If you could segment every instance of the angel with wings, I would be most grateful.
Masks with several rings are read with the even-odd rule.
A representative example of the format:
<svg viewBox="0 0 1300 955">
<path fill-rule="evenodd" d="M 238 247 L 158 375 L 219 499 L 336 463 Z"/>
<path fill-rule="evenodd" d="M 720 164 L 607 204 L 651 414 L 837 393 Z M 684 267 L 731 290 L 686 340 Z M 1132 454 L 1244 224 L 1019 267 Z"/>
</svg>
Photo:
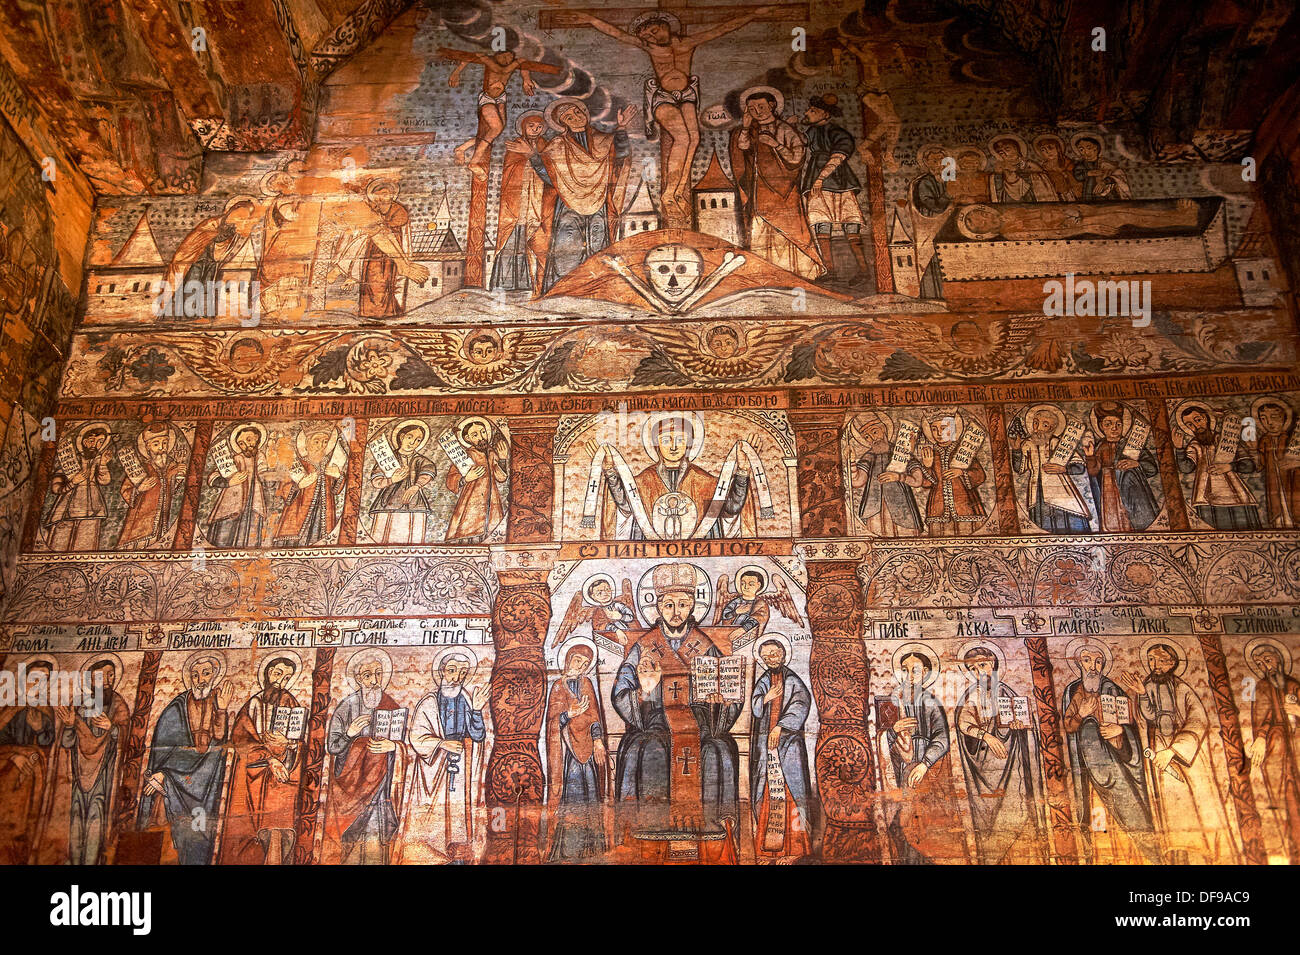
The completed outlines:
<svg viewBox="0 0 1300 955">
<path fill-rule="evenodd" d="M 426 330 L 404 330 L 401 337 L 432 365 L 439 376 L 449 385 L 459 388 L 473 389 L 498 386 L 517 377 L 535 365 L 553 338 L 553 332 L 543 329 L 514 330 L 501 334 L 489 327 L 475 327 L 462 332 L 452 329 Z"/>
<path fill-rule="evenodd" d="M 737 631 L 732 640 L 743 635 L 759 639 L 764 632 L 773 608 L 783 617 L 802 627 L 804 622 L 783 579 L 777 575 L 772 591 L 766 590 L 769 580 L 767 574 L 756 566 L 744 567 L 736 576 L 736 592 L 731 591 L 727 574 L 719 577 L 717 609 L 713 625 L 733 627 Z"/>
<path fill-rule="evenodd" d="M 633 589 L 630 579 L 624 578 L 620 595 L 615 599 L 613 578 L 605 574 L 598 574 L 588 579 L 574 596 L 559 629 L 549 645 L 555 648 L 583 624 L 589 625 L 593 634 L 606 637 L 626 647 L 629 627 L 635 622 Z"/>
</svg>

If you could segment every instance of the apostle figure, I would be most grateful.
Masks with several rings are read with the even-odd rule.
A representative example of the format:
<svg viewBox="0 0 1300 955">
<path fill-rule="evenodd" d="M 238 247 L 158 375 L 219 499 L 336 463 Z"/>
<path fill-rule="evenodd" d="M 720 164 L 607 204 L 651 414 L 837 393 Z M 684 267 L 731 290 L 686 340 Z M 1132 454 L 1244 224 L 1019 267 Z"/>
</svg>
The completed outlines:
<svg viewBox="0 0 1300 955">
<path fill-rule="evenodd" d="M 1017 692 L 999 678 L 999 656 L 987 646 L 972 646 L 960 659 L 973 681 L 963 695 L 954 714 L 960 756 L 975 835 L 978 862 L 983 865 L 1016 864 L 1047 864 L 1045 830 L 1041 812 L 1039 755 L 1032 723 L 1017 718 L 1013 709 Z"/>
<path fill-rule="evenodd" d="M 836 272 L 832 250 L 833 232 L 839 227 L 857 265 L 857 272 L 848 281 L 849 285 L 867 292 L 875 292 L 874 264 L 867 250 L 867 239 L 864 233 L 865 220 L 858 199 L 861 183 L 847 161 L 856 152 L 856 142 L 852 134 L 835 120 L 844 115 L 835 94 L 813 95 L 803 118 L 806 124 L 807 150 L 800 178 L 800 190 L 806 204 L 807 214 L 823 262 L 829 271 L 820 281 L 835 282 Z"/>
<path fill-rule="evenodd" d="M 977 456 L 972 456 L 968 466 L 956 459 L 963 431 L 961 418 L 949 412 L 927 413 L 922 422 L 923 439 L 920 443 L 907 470 L 920 478 L 919 486 L 926 490 L 924 514 L 928 537 L 970 536 L 976 534 L 988 518 L 979 490 L 986 478 L 986 473 Z"/>
<path fill-rule="evenodd" d="M 1118 848 L 1124 835 L 1147 861 L 1158 865 L 1161 860 L 1144 772 L 1144 747 L 1135 724 L 1108 718 L 1103 697 L 1114 697 L 1129 706 L 1130 701 L 1119 686 L 1104 673 L 1109 664 L 1109 652 L 1099 644 L 1086 642 L 1077 648 L 1073 658 L 1081 675 L 1066 687 L 1062 699 L 1063 723 L 1074 780 L 1075 804 L 1087 861 L 1139 862 Z"/>
<path fill-rule="evenodd" d="M 400 187 L 394 179 L 378 178 L 367 183 L 365 207 L 351 207 L 364 222 L 344 244 L 339 267 L 360 284 L 358 314 L 364 318 L 392 318 L 404 315 L 405 305 L 398 297 L 398 278 L 403 277 L 420 285 L 430 276 L 427 267 L 411 259 L 410 218 L 407 207 L 396 201 Z"/>
<path fill-rule="evenodd" d="M 1193 484 L 1189 502 L 1198 518 L 1215 530 L 1253 530 L 1261 528 L 1258 503 L 1240 475 L 1253 473 L 1256 469 L 1255 461 L 1241 442 L 1237 442 L 1230 458 L 1220 454 L 1220 435 L 1216 432 L 1213 419 L 1208 409 L 1198 403 L 1185 403 L 1177 410 L 1173 440 L 1176 451 L 1175 456 L 1179 472 L 1192 475 Z"/>
<path fill-rule="evenodd" d="M 1144 680 L 1128 672 L 1119 679 L 1130 697 L 1136 702 L 1145 730 L 1150 789 L 1166 864 L 1232 864 L 1240 861 L 1224 809 L 1226 803 L 1212 769 L 1208 743 L 1210 724 L 1206 709 L 1193 688 L 1177 674 L 1180 664 L 1185 665 L 1185 658 L 1169 644 L 1155 643 L 1147 648 L 1148 673 Z"/>
<path fill-rule="evenodd" d="M 1300 521 L 1300 458 L 1288 451 L 1294 433 L 1293 412 L 1289 405 L 1279 398 L 1270 396 L 1256 400 L 1252 407 L 1252 416 L 1256 423 L 1256 436 L 1253 447 L 1264 486 L 1266 523 L 1273 528 L 1295 528 Z"/>
<path fill-rule="evenodd" d="M 930 299 L 942 298 L 942 277 L 939 259 L 934 246 L 934 238 L 951 215 L 954 205 L 942 177 L 947 151 L 939 144 L 925 144 L 918 153 L 918 161 L 925 171 L 909 184 L 909 203 L 912 213 L 913 234 L 917 253 L 917 265 L 921 274 L 920 297 Z"/>
<path fill-rule="evenodd" d="M 542 228 L 544 183 L 532 166 L 529 159 L 546 145 L 542 137 L 546 127 L 543 114 L 535 109 L 522 113 L 516 122 L 519 137 L 506 142 L 497 221 L 496 256 L 489 285 L 491 289 L 528 290 L 537 295 L 541 294 L 547 232 Z"/>
<path fill-rule="evenodd" d="M 224 677 L 225 659 L 215 653 L 200 651 L 186 663 L 183 675 L 187 688 L 170 701 L 159 718 L 153 734 L 139 816 L 142 824 L 152 819 L 160 802 L 180 865 L 205 865 L 211 862 L 225 780 L 230 724 L 228 709 L 234 698 L 235 687 Z"/>
<path fill-rule="evenodd" d="M 755 87 L 742 93 L 743 125 L 730 133 L 731 164 L 741 196 L 741 219 L 746 248 L 776 266 L 811 280 L 825 271 L 808 226 L 799 189 L 799 176 L 805 155 L 805 143 L 793 126 L 780 117 L 784 97 L 772 87 Z"/>
<path fill-rule="evenodd" d="M 186 470 L 186 452 L 178 432 L 167 421 L 148 421 L 136 439 L 137 456 L 145 475 L 138 485 L 128 475 L 123 478 L 121 493 L 128 506 L 118 544 L 118 550 L 137 550 L 169 546 L 171 539 L 176 507 L 182 493 Z"/>
<path fill-rule="evenodd" d="M 129 731 L 130 708 L 115 688 L 120 668 L 113 658 L 99 658 L 86 667 L 94 692 L 77 707 L 54 707 L 61 731 L 55 767 L 49 784 L 56 787 L 37 863 L 44 864 L 102 865 L 108 847 L 113 844 L 115 800 L 121 776 L 121 752 Z"/>
<path fill-rule="evenodd" d="M 263 665 L 258 690 L 239 711 L 231 731 L 231 743 L 236 753 L 230 802 L 224 816 L 224 829 L 219 860 L 221 864 L 283 865 L 293 863 L 296 839 L 295 812 L 300 774 L 300 744 L 288 738 L 285 723 L 289 711 L 301 705 L 288 688 L 300 664 L 290 656 L 273 654 Z"/>
<path fill-rule="evenodd" d="M 443 655 L 431 671 L 435 686 L 416 705 L 408 740 L 414 754 L 398 838 L 398 851 L 393 863 L 447 864 L 478 861 L 486 844 L 487 813 L 483 789 L 483 770 L 489 742 L 484 713 L 490 688 L 485 680 L 471 689 L 466 684 L 476 666 L 470 650 L 456 650 Z"/>
<path fill-rule="evenodd" d="M 543 201 L 543 220 L 548 226 L 548 247 L 542 287 L 543 293 L 580 263 L 608 246 L 612 240 L 610 221 L 619 214 L 630 144 L 625 128 L 638 111 L 633 105 L 618 111 L 616 130 L 609 132 L 592 128 L 587 108 L 580 100 L 566 97 L 552 101 L 545 114 L 548 122 L 557 133 L 540 151 L 529 156 L 534 171 L 546 186 Z"/>
<path fill-rule="evenodd" d="M 1075 162 L 1068 156 L 1065 145 L 1057 135 L 1045 134 L 1035 138 L 1033 142 L 1034 148 L 1041 160 L 1041 169 L 1052 185 L 1055 195 L 1051 197 L 1046 196 L 1040 197 L 1040 201 L 1053 200 L 1072 202 L 1079 200 L 1080 185 L 1074 176 Z"/>
<path fill-rule="evenodd" d="M 264 435 L 259 426 L 237 424 L 230 434 L 229 441 L 234 471 L 227 478 L 219 469 L 212 471 L 208 484 L 220 490 L 207 521 L 206 537 L 215 547 L 226 548 L 261 547 L 265 541 L 269 511 L 269 497 L 260 450 Z"/>
<path fill-rule="evenodd" d="M 991 150 L 997 158 L 997 165 L 992 177 L 992 192 L 994 201 L 1022 203 L 1052 201 L 1056 200 L 1056 193 L 1051 181 L 1039 164 L 1026 157 L 1023 143 L 1016 137 L 1007 136 L 996 139 L 990 144 Z"/>
<path fill-rule="evenodd" d="M 192 281 L 201 284 L 205 301 L 213 284 L 221 281 L 223 268 L 243 252 L 262 219 L 259 203 L 250 196 L 235 196 L 228 200 L 222 213 L 202 221 L 193 228 L 177 248 L 169 267 L 167 280 L 174 289 L 184 290 Z"/>
<path fill-rule="evenodd" d="M 633 837 L 673 827 L 686 840 L 695 835 L 721 832 L 723 817 L 737 818 L 739 749 L 729 732 L 741 714 L 742 704 L 728 704 L 718 691 L 698 700 L 693 692 L 691 677 L 696 656 L 722 657 L 724 652 L 698 627 L 695 614 L 697 580 L 695 567 L 684 563 L 660 564 L 651 571 L 658 621 L 631 646 L 618 672 L 611 696 L 614 707 L 627 726 L 615 760 L 620 836 L 625 840 L 631 827 Z M 734 852 L 729 840 L 703 843 L 704 851 Z"/>
<path fill-rule="evenodd" d="M 552 683 L 548 696 L 545 724 L 545 738 L 548 766 L 547 806 L 550 823 L 548 861 L 557 862 L 590 860 L 608 851 L 603 808 L 607 793 L 608 760 L 605 718 L 599 692 L 592 678 L 596 652 L 588 643 L 575 643 L 563 656 L 563 674 Z"/>
<path fill-rule="evenodd" d="M 1159 468 L 1153 453 L 1144 444 L 1135 456 L 1127 447 L 1131 426 L 1132 413 L 1120 403 L 1109 401 L 1096 404 L 1091 414 L 1092 430 L 1084 434 L 1080 442 L 1080 452 L 1087 467 L 1100 533 L 1123 533 L 1146 530 L 1159 514 L 1160 508 L 1148 481 L 1159 474 Z"/>
<path fill-rule="evenodd" d="M 1250 662 L 1259 678 L 1251 705 L 1251 722 L 1252 740 L 1249 753 L 1252 762 L 1263 778 L 1266 804 L 1277 822 L 1287 854 L 1292 864 L 1300 863 L 1300 772 L 1297 768 L 1297 745 L 1295 721 L 1300 718 L 1300 683 L 1289 673 L 1288 660 L 1278 646 L 1261 641 L 1250 652 Z"/>
<path fill-rule="evenodd" d="M 964 831 L 956 810 L 956 795 L 951 775 L 948 719 L 941 703 L 927 687 L 937 673 L 935 661 L 920 648 L 903 647 L 896 667 L 899 685 L 892 714 L 884 720 L 882 735 L 892 772 L 893 800 L 897 807 L 886 827 L 895 863 L 911 865 L 969 861 Z"/>
<path fill-rule="evenodd" d="M 373 735 L 374 718 L 377 711 L 401 712 L 400 706 L 386 691 L 392 670 L 391 660 L 381 650 L 361 650 L 349 660 L 348 678 L 357 689 L 340 703 L 330 719 L 326 748 L 332 759 L 326 807 L 323 860 L 327 864 L 388 865 L 392 844 L 397 832 L 407 764 L 403 745 L 386 735 Z"/>
<path fill-rule="evenodd" d="M 427 426 L 417 421 L 412 420 L 397 424 L 387 439 L 399 467 L 390 474 L 376 473 L 370 483 L 379 492 L 368 509 L 373 521 L 371 536 L 379 544 L 425 543 L 429 523 L 434 511 L 433 492 L 428 488 L 438 474 L 436 464 L 422 452 L 429 433 Z"/>
<path fill-rule="evenodd" d="M 465 544 L 479 544 L 504 520 L 505 510 L 498 484 L 508 479 L 507 462 L 510 446 L 505 436 L 499 433 L 483 418 L 475 417 L 462 422 L 457 427 L 457 439 L 473 466 L 465 473 L 454 467 L 449 470 L 446 479 L 447 488 L 458 495 L 444 540 L 448 543 Z"/>
<path fill-rule="evenodd" d="M 1132 197 L 1126 172 L 1111 160 L 1101 158 L 1102 142 L 1097 136 L 1084 134 L 1073 137 L 1072 143 L 1080 157 L 1073 165 L 1072 176 L 1079 184 L 1080 197 L 1085 201 L 1100 200 L 1126 200 Z"/>
<path fill-rule="evenodd" d="M 101 548 L 101 531 L 109 513 L 104 490 L 111 482 L 109 463 L 113 453 L 111 435 L 107 425 L 93 424 L 82 429 L 74 438 L 77 464 L 75 470 L 57 469 L 49 485 L 53 503 L 44 521 L 49 550 L 56 552 L 95 551 Z"/>
<path fill-rule="evenodd" d="M 857 515 L 867 533 L 888 538 L 915 537 L 924 529 L 924 522 L 916 501 L 916 489 L 922 486 L 919 471 L 898 473 L 888 470 L 892 453 L 890 423 L 880 412 L 864 412 L 854 419 L 855 436 L 865 447 L 853 462 L 851 484 L 855 491 L 859 491 Z"/>
<path fill-rule="evenodd" d="M 54 711 L 47 705 L 0 706 L 0 865 L 26 865 L 33 849 L 41 811 L 41 796 L 45 790 L 50 750 L 56 739 L 57 729 Z M 30 699 L 48 691 L 54 665 L 46 659 L 36 659 L 18 669 L 26 678 L 25 689 Z M 44 680 L 45 692 L 39 688 Z"/>
<path fill-rule="evenodd" d="M 755 536 L 759 517 L 757 504 L 751 498 L 751 468 L 748 457 L 741 457 L 725 488 L 719 488 L 720 477 L 693 463 L 704 441 L 703 423 L 697 416 L 687 414 L 648 419 L 642 433 L 646 453 L 656 462 L 632 477 L 616 469 L 612 454 L 603 458 L 603 484 L 606 494 L 601 521 L 601 540 L 644 540 L 648 538 L 683 539 L 698 533 L 700 525 L 712 515 L 707 538 Z M 676 522 L 667 520 L 663 506 L 673 500 Z M 590 443 L 587 448 L 595 456 L 602 450 Z M 642 522 L 650 524 L 650 534 Z"/>
<path fill-rule="evenodd" d="M 281 486 L 280 494 L 286 502 L 273 538 L 276 547 L 297 547 L 310 546 L 326 540 L 334 534 L 339 520 L 339 495 L 347 483 L 341 467 L 332 459 L 339 435 L 331 425 L 304 428 L 296 438 L 296 459 L 291 481 Z"/>
<path fill-rule="evenodd" d="M 758 655 L 764 669 L 757 679 L 751 696 L 750 763 L 750 798 L 755 827 L 755 854 L 760 861 L 788 860 L 810 854 L 813 825 L 810 772 L 804 730 L 812 705 L 811 693 L 799 675 L 787 665 L 787 646 L 779 639 L 767 638 L 758 646 Z"/>
<path fill-rule="evenodd" d="M 1030 519 L 1041 528 L 1052 533 L 1087 533 L 1091 532 L 1090 509 L 1073 478 L 1086 474 L 1086 463 L 1072 452 L 1066 464 L 1053 462 L 1067 424 L 1064 414 L 1051 405 L 1037 405 L 1027 411 L 1024 417 L 1028 428 L 1028 434 L 1022 429 L 1023 440 L 1011 447 L 1011 464 L 1016 473 L 1027 474 L 1025 493 L 1025 507 Z"/>
</svg>

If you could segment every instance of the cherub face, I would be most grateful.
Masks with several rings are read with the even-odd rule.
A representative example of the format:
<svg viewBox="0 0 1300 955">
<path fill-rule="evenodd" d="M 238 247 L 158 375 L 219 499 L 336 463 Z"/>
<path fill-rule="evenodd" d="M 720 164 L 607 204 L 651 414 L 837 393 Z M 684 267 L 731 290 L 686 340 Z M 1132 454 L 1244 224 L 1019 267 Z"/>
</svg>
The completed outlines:
<svg viewBox="0 0 1300 955">
<path fill-rule="evenodd" d="M 740 595 L 747 600 L 752 600 L 758 595 L 762 588 L 764 582 L 756 575 L 751 573 L 747 573 L 742 575 L 737 584 Z"/>
<path fill-rule="evenodd" d="M 502 349 L 495 339 L 485 336 L 474 340 L 469 347 L 469 357 L 475 364 L 485 365 L 495 361 L 501 357 Z"/>
<path fill-rule="evenodd" d="M 612 601 L 613 595 L 612 587 L 606 581 L 597 581 L 589 590 L 589 594 L 594 603 L 603 606 L 608 604 Z"/>
<path fill-rule="evenodd" d="M 728 329 L 717 329 L 709 335 L 708 344 L 711 351 L 717 356 L 723 358 L 733 357 L 739 350 L 739 343 L 736 334 Z"/>
</svg>

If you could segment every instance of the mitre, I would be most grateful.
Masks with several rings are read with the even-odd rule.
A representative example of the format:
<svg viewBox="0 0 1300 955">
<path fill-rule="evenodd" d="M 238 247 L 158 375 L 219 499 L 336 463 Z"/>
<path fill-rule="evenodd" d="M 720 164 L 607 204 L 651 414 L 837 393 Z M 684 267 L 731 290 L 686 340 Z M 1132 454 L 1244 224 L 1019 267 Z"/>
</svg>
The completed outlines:
<svg viewBox="0 0 1300 955">
<path fill-rule="evenodd" d="M 694 595 L 696 588 L 696 577 L 694 567 L 688 564 L 665 564 L 654 568 L 652 578 L 655 593 L 659 596 L 672 592 L 685 592 Z"/>
</svg>

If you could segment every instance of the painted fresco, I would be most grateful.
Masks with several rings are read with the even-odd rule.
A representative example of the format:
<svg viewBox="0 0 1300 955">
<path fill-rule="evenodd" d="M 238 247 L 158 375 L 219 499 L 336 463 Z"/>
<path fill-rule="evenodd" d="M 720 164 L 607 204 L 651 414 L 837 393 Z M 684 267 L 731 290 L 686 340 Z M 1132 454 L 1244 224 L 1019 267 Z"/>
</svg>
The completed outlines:
<svg viewBox="0 0 1300 955">
<path fill-rule="evenodd" d="M 1086 72 L 1040 15 L 914 2 L 622 6 L 431 2 L 300 13 L 300 4 L 249 6 L 247 26 L 284 41 L 285 60 L 242 42 L 232 12 L 170 11 L 148 32 L 126 23 L 121 59 L 29 53 L 0 108 L 37 80 L 66 95 L 55 111 L 90 185 L 77 227 L 81 179 L 41 179 L 31 118 L 0 130 L 0 269 L 7 350 L 0 385 L 9 423 L 0 448 L 0 550 L 9 555 L 0 620 L 0 861 L 101 864 L 1251 864 L 1300 862 L 1300 676 L 1300 375 L 1296 368 L 1294 201 L 1244 172 L 1252 141 L 1217 71 L 1170 67 L 1200 104 L 1097 102 L 1080 94 Z M 203 21 L 218 52 L 181 71 L 165 37 Z M 57 704 L 41 688 L 97 677 L 100 693 Z M 87 134 L 86 98 L 111 104 Z"/>
</svg>

